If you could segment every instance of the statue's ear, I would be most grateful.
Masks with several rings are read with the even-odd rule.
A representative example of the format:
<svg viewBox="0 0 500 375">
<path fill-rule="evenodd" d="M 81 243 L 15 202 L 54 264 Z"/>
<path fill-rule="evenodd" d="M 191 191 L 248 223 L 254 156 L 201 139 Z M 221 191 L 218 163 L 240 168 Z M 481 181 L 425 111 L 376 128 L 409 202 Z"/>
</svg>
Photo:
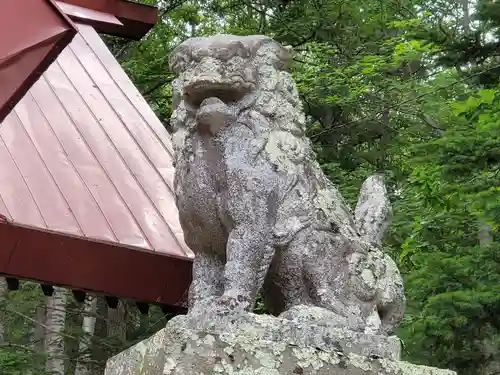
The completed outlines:
<svg viewBox="0 0 500 375">
<path fill-rule="evenodd" d="M 376 174 L 367 178 L 362 185 L 355 211 L 355 220 L 357 229 L 362 238 L 366 241 L 375 246 L 380 247 L 384 236 L 392 220 L 392 211 L 385 182 L 384 176 L 380 174 Z"/>
<path fill-rule="evenodd" d="M 185 44 L 181 44 L 175 48 L 170 55 L 169 60 L 169 64 L 171 72 L 175 74 L 180 74 L 185 70 L 188 63 L 191 57 L 190 54 L 190 47 Z"/>
</svg>

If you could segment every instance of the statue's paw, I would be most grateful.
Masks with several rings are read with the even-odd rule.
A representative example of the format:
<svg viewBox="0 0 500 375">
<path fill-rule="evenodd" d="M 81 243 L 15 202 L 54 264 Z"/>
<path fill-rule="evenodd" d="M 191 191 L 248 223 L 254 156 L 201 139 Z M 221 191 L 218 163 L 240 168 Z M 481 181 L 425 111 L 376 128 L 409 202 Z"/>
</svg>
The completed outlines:
<svg viewBox="0 0 500 375">
<path fill-rule="evenodd" d="M 217 315 L 221 316 L 236 315 L 248 311 L 250 308 L 250 304 L 247 299 L 229 294 L 223 294 L 225 295 L 214 297 L 206 298 L 202 300 L 195 301 L 189 308 L 189 315 L 201 317 L 206 316 Z"/>
<path fill-rule="evenodd" d="M 281 318 L 293 321 L 300 324 L 309 325 L 319 325 L 331 327 L 346 328 L 353 331 L 363 332 L 366 324 L 359 312 L 354 313 L 350 312 L 346 313 L 345 311 L 340 313 L 323 307 L 312 306 L 308 305 L 297 305 L 280 314 Z"/>
<path fill-rule="evenodd" d="M 216 301 L 217 308 L 219 308 L 223 311 L 235 312 L 240 311 L 248 311 L 251 307 L 248 299 L 243 297 L 240 295 L 226 294 L 226 293 L 219 297 Z"/>
</svg>

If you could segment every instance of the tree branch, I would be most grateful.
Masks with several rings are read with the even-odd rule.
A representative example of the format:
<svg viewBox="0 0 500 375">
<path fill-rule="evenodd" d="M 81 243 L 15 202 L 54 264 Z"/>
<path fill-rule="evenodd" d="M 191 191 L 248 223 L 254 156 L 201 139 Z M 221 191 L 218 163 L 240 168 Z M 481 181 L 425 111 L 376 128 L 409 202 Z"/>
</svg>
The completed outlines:
<svg viewBox="0 0 500 375">
<path fill-rule="evenodd" d="M 157 83 L 151 87 L 147 89 L 142 93 L 144 97 L 151 95 L 153 92 L 159 89 L 165 85 L 172 82 L 174 79 L 175 78 L 171 77 L 170 78 L 163 80 Z"/>
</svg>

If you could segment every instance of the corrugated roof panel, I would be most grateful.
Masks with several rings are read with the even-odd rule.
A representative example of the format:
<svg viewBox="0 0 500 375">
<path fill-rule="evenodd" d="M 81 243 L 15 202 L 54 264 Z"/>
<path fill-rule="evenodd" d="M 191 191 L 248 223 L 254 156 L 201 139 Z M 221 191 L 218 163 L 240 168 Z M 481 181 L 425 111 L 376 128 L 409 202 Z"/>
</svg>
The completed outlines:
<svg viewBox="0 0 500 375">
<path fill-rule="evenodd" d="M 65 198 L 66 202 L 76 221 L 81 228 L 80 234 L 84 233 L 90 237 L 108 240 L 117 240 L 101 211 L 82 178 L 75 169 L 71 160 L 55 135 L 42 109 L 46 99 L 42 98 L 39 104 L 35 99 L 30 91 L 15 108 L 15 113 L 21 120 L 30 139 L 62 194 Z M 59 103 L 53 101 L 49 107 L 51 111 L 57 107 Z M 32 91 L 39 91 L 40 85 L 35 83 L 36 88 Z M 92 220 L 88 220 L 91 216 Z"/>
<path fill-rule="evenodd" d="M 1 189 L 0 193 L 1 199 L 5 207 L 0 213 L 14 220 L 38 227 L 45 228 L 46 226 L 40 213 L 40 211 L 33 198 L 24 180 L 8 150 L 2 138 L 0 136 L 0 183 Z M 4 120 L 2 127 L 7 125 Z"/>
<path fill-rule="evenodd" d="M 132 244 L 148 248 L 148 245 L 135 221 L 122 198 L 99 163 L 92 150 L 79 132 L 70 115 L 72 111 L 77 115 L 79 107 L 75 107 L 75 111 L 67 110 L 63 107 L 61 102 L 54 92 L 57 90 L 60 96 L 66 96 L 67 102 L 82 105 L 82 103 L 69 100 L 72 94 L 70 83 L 55 63 L 49 69 L 41 80 L 34 85 L 30 92 L 42 110 L 60 147 L 64 150 L 75 171 L 80 177 L 82 181 L 82 186 L 86 187 L 99 209 L 95 216 L 85 220 L 101 222 L 103 218 L 113 234 L 113 238 L 119 243 Z M 102 233 L 95 237 L 96 239 L 102 237 Z M 51 87 L 48 82 L 49 78 L 52 85 Z"/>
<path fill-rule="evenodd" d="M 173 154 L 173 149 L 168 133 L 165 128 L 141 94 L 121 67 L 118 62 L 95 31 L 88 27 L 81 27 L 78 34 L 83 37 L 89 45 L 91 45 L 93 51 L 106 68 L 108 72 L 113 79 L 144 119 L 150 128 L 172 156 Z"/>
<path fill-rule="evenodd" d="M 13 160 L 40 212 L 47 227 L 57 231 L 74 234 L 83 234 L 68 205 L 65 197 L 60 190 L 50 172 L 47 168 L 45 162 L 38 153 L 26 130 L 28 124 L 22 123 L 15 110 L 14 110 L 0 130 L 0 136 L 5 145 L 8 152 Z M 12 213 L 14 217 L 17 215 Z"/>
<path fill-rule="evenodd" d="M 128 132 L 135 143 L 138 154 L 128 162 L 131 169 L 137 172 L 138 180 L 175 235 L 179 237 L 182 243 L 182 231 L 177 218 L 177 209 L 175 205 L 175 197 L 173 191 L 173 177 L 174 171 L 171 151 L 152 130 L 140 112 L 133 104 L 108 71 L 107 66 L 103 64 L 94 51 L 89 52 L 86 41 L 78 35 L 71 47 L 96 86 L 109 105 L 115 110 L 123 126 L 123 130 Z M 131 158 L 127 149 L 120 150 L 124 145 L 115 140 L 120 153 Z M 162 126 L 163 130 L 162 138 L 169 139 L 169 135 Z M 141 152 L 145 158 L 137 157 Z"/>
<path fill-rule="evenodd" d="M 143 149 L 151 160 L 163 179 L 168 185 L 173 193 L 174 168 L 172 162 L 173 156 L 173 148 L 170 140 L 170 136 L 165 128 L 146 101 L 121 67 L 99 36 L 90 27 L 81 27 L 78 38 L 82 38 L 88 44 L 92 46 L 92 52 L 105 69 L 107 73 L 106 77 L 112 78 L 115 87 L 119 89 L 124 98 L 128 100 L 129 104 L 119 107 L 130 109 L 134 108 L 137 114 L 142 120 L 138 127 L 140 131 L 147 134 L 148 148 L 144 145 Z M 175 199 L 168 199 L 163 201 L 165 210 L 169 212 L 164 216 L 180 243 L 186 253 L 192 256 L 192 252 L 185 244 L 183 238 L 183 232 L 177 216 L 177 209 L 175 205 Z M 167 155 L 161 152 L 151 152 L 158 149 L 159 144 L 169 154 Z M 153 147 L 149 134 L 155 138 L 158 144 Z M 79 39 L 72 44 L 71 48 L 77 48 L 81 40 Z M 138 142 L 144 139 L 137 135 Z M 175 216 L 169 213 L 175 211 Z"/>
</svg>

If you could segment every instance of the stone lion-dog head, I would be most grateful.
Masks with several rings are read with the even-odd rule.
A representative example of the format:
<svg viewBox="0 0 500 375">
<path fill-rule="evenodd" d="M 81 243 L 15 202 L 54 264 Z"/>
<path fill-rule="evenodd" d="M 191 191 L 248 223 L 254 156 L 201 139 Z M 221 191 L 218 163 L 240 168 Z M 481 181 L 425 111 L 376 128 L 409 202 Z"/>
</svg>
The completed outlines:
<svg viewBox="0 0 500 375">
<path fill-rule="evenodd" d="M 173 105 L 174 111 L 171 122 L 174 132 L 173 143 L 177 150 L 185 145 L 184 139 L 191 131 L 207 131 L 215 135 L 220 128 L 236 121 L 247 123 L 253 130 L 256 138 L 265 138 L 268 151 L 269 156 L 274 156 L 276 166 L 287 169 L 294 166 L 310 153 L 308 140 L 303 137 L 305 130 L 305 118 L 297 89 L 290 72 L 285 71 L 292 59 L 293 53 L 291 47 L 283 47 L 271 38 L 264 36 L 249 36 L 217 35 L 209 38 L 193 38 L 184 42 L 173 51 L 171 59 L 171 69 L 180 76 L 173 83 Z"/>
</svg>

